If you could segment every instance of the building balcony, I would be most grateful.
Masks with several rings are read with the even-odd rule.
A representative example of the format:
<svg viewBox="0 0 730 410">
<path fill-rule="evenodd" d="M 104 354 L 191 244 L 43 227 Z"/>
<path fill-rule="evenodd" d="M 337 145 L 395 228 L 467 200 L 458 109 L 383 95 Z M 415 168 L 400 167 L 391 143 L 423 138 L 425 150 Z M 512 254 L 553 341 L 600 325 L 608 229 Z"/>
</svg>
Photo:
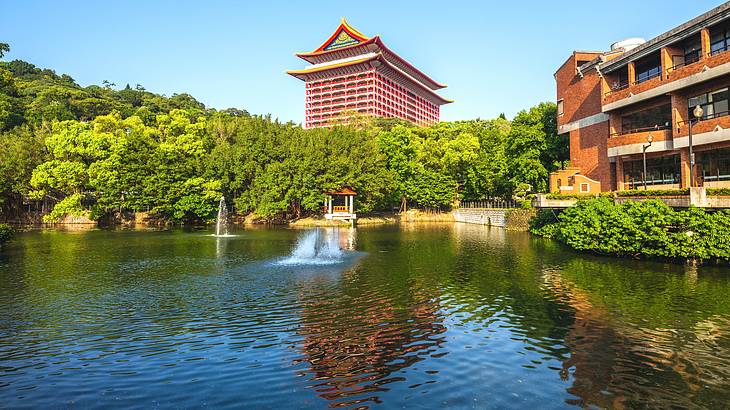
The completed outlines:
<svg viewBox="0 0 730 410">
<path fill-rule="evenodd" d="M 607 142 L 608 152 L 608 157 L 613 157 L 625 155 L 638 154 L 643 153 L 643 146 L 647 144 L 650 135 L 652 138 L 652 143 L 646 152 L 657 152 L 671 150 L 673 149 L 672 130 L 668 125 L 648 128 L 631 130 L 629 132 L 612 134 Z"/>
<path fill-rule="evenodd" d="M 677 91 L 730 73 L 730 51 L 722 49 L 706 55 L 702 59 L 686 64 L 682 64 L 667 68 L 656 77 L 640 82 L 618 85 L 603 95 L 603 111 L 606 112 Z"/>
<path fill-rule="evenodd" d="M 729 62 L 730 62 L 730 54 L 724 49 L 720 49 L 706 55 L 704 59 L 697 60 L 688 64 L 681 64 L 667 69 L 666 75 L 667 81 L 677 81 L 695 75 L 712 68 L 718 67 Z"/>
<path fill-rule="evenodd" d="M 604 95 L 603 103 L 604 105 L 613 103 L 618 101 L 654 88 L 661 84 L 662 84 L 663 78 L 660 70 L 656 75 L 637 81 L 635 81 L 630 84 L 620 84 L 614 87 Z"/>
<path fill-rule="evenodd" d="M 693 135 L 693 146 L 698 146 L 726 142 L 730 142 L 730 113 L 729 111 L 715 113 L 712 115 L 704 117 L 698 121 L 693 121 L 692 131 Z M 674 138 L 674 148 L 685 148 L 689 146 L 689 123 L 686 121 L 681 121 L 677 123 Z"/>
</svg>

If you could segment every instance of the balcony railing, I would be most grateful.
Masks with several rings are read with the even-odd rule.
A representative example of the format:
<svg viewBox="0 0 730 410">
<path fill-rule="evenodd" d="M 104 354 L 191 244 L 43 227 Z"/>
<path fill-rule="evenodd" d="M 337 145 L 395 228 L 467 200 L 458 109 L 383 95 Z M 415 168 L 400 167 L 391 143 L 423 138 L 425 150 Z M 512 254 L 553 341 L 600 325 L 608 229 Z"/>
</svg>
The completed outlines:
<svg viewBox="0 0 730 410">
<path fill-rule="evenodd" d="M 721 111 L 714 113 L 710 114 L 706 114 L 701 117 L 698 119 L 694 119 L 691 121 L 698 121 L 696 120 L 703 121 L 718 118 L 730 115 L 730 111 Z M 677 122 L 677 131 L 679 132 L 681 126 L 687 124 L 689 121 L 684 120 L 682 121 Z"/>
<path fill-rule="evenodd" d="M 627 129 L 616 132 L 611 133 L 610 136 L 613 137 L 643 132 L 656 131 L 663 130 L 667 130 L 671 128 L 669 123 L 662 125 L 656 125 L 648 127 L 635 128 Z"/>
<path fill-rule="evenodd" d="M 661 66 L 657 66 L 659 67 L 654 67 L 658 70 L 657 71 L 642 78 L 639 78 L 634 81 L 631 85 L 637 85 L 650 80 L 657 77 L 661 77 L 662 69 L 661 71 Z"/>
<path fill-rule="evenodd" d="M 464 208 L 468 209 L 475 208 L 500 209 L 506 209 L 519 208 L 520 204 L 514 200 L 509 200 L 497 199 L 491 198 L 493 199 L 487 199 L 471 201 L 462 201 L 458 204 L 457 208 Z"/>
<path fill-rule="evenodd" d="M 668 68 L 666 71 L 667 74 L 671 73 L 672 71 L 676 71 L 684 67 L 692 65 L 701 61 L 703 61 L 702 60 L 699 55 L 695 58 L 690 60 L 686 60 L 683 62 Z"/>
<path fill-rule="evenodd" d="M 605 93 L 605 96 L 611 95 L 611 94 L 625 89 L 629 87 L 629 83 L 627 82 L 625 83 L 621 83 L 615 84 L 611 86 L 609 91 Z"/>
<path fill-rule="evenodd" d="M 710 51 L 710 53 L 708 53 L 708 56 L 714 56 L 722 53 L 729 50 L 730 49 L 729 45 L 725 45 Z"/>
</svg>

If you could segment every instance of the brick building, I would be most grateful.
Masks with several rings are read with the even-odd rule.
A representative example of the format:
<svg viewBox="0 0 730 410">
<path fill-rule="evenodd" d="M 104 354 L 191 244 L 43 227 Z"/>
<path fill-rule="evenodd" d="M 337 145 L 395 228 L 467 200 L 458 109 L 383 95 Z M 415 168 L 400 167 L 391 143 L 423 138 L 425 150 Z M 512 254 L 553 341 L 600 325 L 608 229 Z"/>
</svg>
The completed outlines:
<svg viewBox="0 0 730 410">
<path fill-rule="evenodd" d="M 440 106 L 452 102 L 440 96 L 436 91 L 446 86 L 435 81 L 384 45 L 379 35 L 371 38 L 362 34 L 343 19 L 335 31 L 315 51 L 295 54 L 312 65 L 300 70 L 291 70 L 287 73 L 305 82 L 306 94 L 304 128 L 321 127 L 348 123 L 354 116 L 370 116 L 400 118 L 424 126 L 439 122 Z"/>
<path fill-rule="evenodd" d="M 631 39 L 613 44 L 610 51 L 575 51 L 556 72 L 559 133 L 569 133 L 571 163 L 575 173 L 598 182 L 602 191 L 634 189 L 645 185 L 652 189 L 672 189 L 693 186 L 716 187 L 730 187 L 730 113 L 728 89 L 730 85 L 730 1 L 648 41 Z M 692 125 L 692 148 L 695 166 L 691 168 L 690 153 L 690 121 Z M 552 191 L 574 189 L 563 184 L 553 184 Z M 702 112 L 698 118 L 693 113 L 699 105 Z M 643 167 L 644 150 L 646 154 L 646 176 Z"/>
</svg>

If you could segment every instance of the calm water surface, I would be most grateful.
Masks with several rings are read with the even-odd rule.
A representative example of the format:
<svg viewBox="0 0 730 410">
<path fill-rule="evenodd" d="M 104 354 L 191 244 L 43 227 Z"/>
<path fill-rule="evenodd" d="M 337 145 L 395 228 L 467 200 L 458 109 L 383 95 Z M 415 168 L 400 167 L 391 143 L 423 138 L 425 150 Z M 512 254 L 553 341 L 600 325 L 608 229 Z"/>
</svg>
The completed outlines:
<svg viewBox="0 0 730 410">
<path fill-rule="evenodd" d="M 234 238 L 213 238 L 202 232 L 89 231 L 85 232 L 36 231 L 22 234 L 0 254 L 0 407 L 11 408 L 342 408 L 563 408 L 575 406 L 617 408 L 727 408 L 730 401 L 730 272 L 722 268 L 700 268 L 578 255 L 552 242 L 517 233 L 471 225 L 410 225 L 339 231 L 338 243 L 348 250 L 338 263 L 315 265 L 283 263 L 304 231 L 281 229 L 240 230 Z"/>
</svg>

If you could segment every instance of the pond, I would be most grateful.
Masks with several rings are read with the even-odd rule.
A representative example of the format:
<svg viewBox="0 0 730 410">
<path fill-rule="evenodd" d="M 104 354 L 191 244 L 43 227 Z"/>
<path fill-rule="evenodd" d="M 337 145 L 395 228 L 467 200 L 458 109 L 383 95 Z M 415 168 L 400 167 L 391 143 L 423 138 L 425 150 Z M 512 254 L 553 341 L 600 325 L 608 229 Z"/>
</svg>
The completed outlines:
<svg viewBox="0 0 730 410">
<path fill-rule="evenodd" d="M 217 239 L 205 231 L 92 230 L 75 232 L 40 230 L 20 234 L 0 255 L 0 406 L 12 408 L 153 408 L 399 408 L 487 408 L 654 407 L 722 408 L 730 401 L 730 274 L 726 268 L 678 265 L 580 255 L 548 240 L 497 228 L 460 224 L 417 224 L 335 230 L 247 229 L 231 232 L 237 236 Z"/>
</svg>

